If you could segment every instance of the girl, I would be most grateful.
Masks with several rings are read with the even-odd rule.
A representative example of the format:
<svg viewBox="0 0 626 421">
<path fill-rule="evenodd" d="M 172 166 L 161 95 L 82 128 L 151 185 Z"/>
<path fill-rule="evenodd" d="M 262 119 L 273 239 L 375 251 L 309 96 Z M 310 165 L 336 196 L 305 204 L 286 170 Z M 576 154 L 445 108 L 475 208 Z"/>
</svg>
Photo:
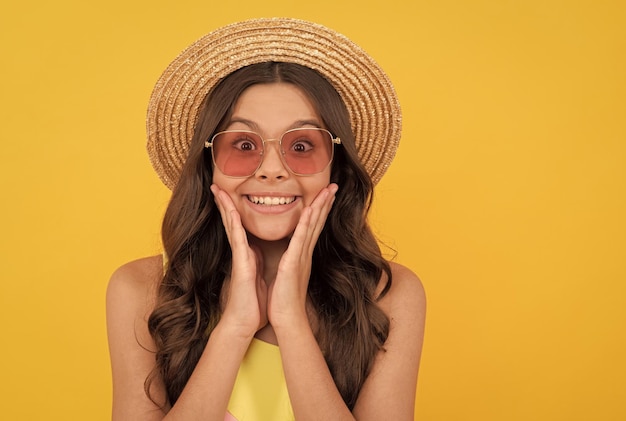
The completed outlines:
<svg viewBox="0 0 626 421">
<path fill-rule="evenodd" d="M 211 33 L 188 48 L 167 69 L 154 89 L 148 112 L 148 150 L 157 173 L 173 193 L 162 226 L 164 254 L 125 264 L 112 275 L 107 294 L 107 315 L 113 378 L 113 420 L 381 420 L 412 420 L 425 314 L 425 298 L 419 279 L 407 269 L 384 259 L 366 220 L 374 186 L 388 166 L 399 141 L 400 112 L 396 96 L 384 73 L 361 49 L 341 35 L 319 25 L 292 19 L 260 19 L 234 24 Z"/>
</svg>

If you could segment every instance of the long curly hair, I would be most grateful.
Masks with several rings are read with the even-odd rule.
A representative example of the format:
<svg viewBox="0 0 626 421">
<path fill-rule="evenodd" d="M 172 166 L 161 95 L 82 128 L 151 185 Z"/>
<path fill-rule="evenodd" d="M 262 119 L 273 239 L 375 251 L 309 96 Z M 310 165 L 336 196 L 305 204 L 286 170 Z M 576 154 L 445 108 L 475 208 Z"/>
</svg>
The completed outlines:
<svg viewBox="0 0 626 421">
<path fill-rule="evenodd" d="M 221 219 L 210 189 L 213 173 L 210 151 L 205 151 L 204 142 L 227 125 L 236 102 L 245 89 L 256 84 L 283 82 L 298 86 L 309 98 L 329 131 L 342 139 L 342 145 L 336 148 L 331 171 L 331 181 L 340 185 L 335 201 L 314 250 L 307 298 L 317 314 L 315 335 L 336 385 L 348 408 L 352 409 L 378 352 L 382 350 L 389 333 L 389 319 L 376 303 L 391 287 L 391 271 L 366 220 L 372 200 L 373 183 L 359 160 L 347 110 L 340 96 L 327 80 L 314 70 L 293 63 L 267 62 L 241 68 L 220 81 L 206 97 L 196 125 L 187 160 L 164 217 L 162 228 L 163 246 L 169 261 L 157 293 L 156 305 L 148 320 L 148 327 L 156 346 L 156 366 L 145 382 L 145 390 L 149 398 L 152 384 L 157 380 L 164 382 L 168 403 L 173 405 L 180 396 L 200 357 L 212 331 L 219 321 L 221 313 L 220 300 L 224 280 L 229 276 L 232 260 L 231 251 Z M 380 294 L 375 293 L 381 278 L 386 282 Z"/>
</svg>

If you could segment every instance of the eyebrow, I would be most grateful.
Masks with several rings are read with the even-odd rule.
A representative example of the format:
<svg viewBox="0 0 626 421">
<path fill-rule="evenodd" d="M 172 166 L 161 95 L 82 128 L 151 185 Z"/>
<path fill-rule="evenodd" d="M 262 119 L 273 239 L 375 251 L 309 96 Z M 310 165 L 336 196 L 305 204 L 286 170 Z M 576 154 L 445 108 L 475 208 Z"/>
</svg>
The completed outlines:
<svg viewBox="0 0 626 421">
<path fill-rule="evenodd" d="M 248 119 L 235 117 L 229 121 L 227 127 L 228 127 L 235 123 L 241 123 L 245 125 L 249 128 L 254 131 L 261 131 L 260 127 L 257 123 L 253 121 Z M 319 121 L 315 119 L 308 120 L 298 120 L 293 123 L 289 126 L 287 130 L 298 128 L 305 126 L 312 126 L 316 128 L 323 128 Z"/>
</svg>

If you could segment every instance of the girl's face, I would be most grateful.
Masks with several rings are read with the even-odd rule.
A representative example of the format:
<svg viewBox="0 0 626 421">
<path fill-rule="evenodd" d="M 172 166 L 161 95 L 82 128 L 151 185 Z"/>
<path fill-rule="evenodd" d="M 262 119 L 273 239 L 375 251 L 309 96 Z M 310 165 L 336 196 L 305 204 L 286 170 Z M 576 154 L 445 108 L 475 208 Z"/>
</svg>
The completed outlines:
<svg viewBox="0 0 626 421">
<path fill-rule="evenodd" d="M 322 121 L 307 96 L 295 85 L 284 83 L 257 84 L 245 90 L 236 103 L 230 121 L 224 130 L 243 130 L 255 132 L 266 140 L 263 158 L 259 168 L 253 175 L 243 178 L 236 178 L 225 175 L 218 167 L 214 166 L 213 182 L 228 193 L 241 217 L 243 225 L 248 232 L 257 238 L 268 241 L 280 240 L 288 237 L 293 233 L 304 207 L 310 205 L 319 192 L 330 183 L 330 164 L 317 174 L 303 176 L 292 173 L 285 165 L 280 155 L 278 139 L 288 130 L 299 128 L 323 128 Z M 277 141 L 266 141 L 273 138 Z"/>
</svg>

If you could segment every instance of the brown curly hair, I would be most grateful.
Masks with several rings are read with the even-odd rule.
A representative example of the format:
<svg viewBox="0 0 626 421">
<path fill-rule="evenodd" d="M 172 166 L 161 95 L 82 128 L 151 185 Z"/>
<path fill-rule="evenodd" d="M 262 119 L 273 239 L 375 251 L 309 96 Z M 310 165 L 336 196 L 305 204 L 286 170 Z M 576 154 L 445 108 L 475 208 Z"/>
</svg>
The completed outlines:
<svg viewBox="0 0 626 421">
<path fill-rule="evenodd" d="M 327 80 L 314 70 L 291 63 L 268 62 L 248 66 L 234 72 L 218 83 L 204 101 L 180 180 L 174 190 L 162 224 L 163 245 L 169 260 L 163 279 L 158 288 L 156 305 L 148 320 L 148 327 L 156 345 L 156 367 L 145 381 L 145 390 L 149 397 L 152 383 L 158 378 L 164 383 L 168 402 L 173 405 L 182 392 L 200 357 L 210 335 L 220 318 L 220 301 L 222 285 L 229 275 L 231 266 L 231 251 L 221 219 L 210 189 L 213 171 L 210 152 L 205 151 L 204 142 L 228 123 L 235 103 L 244 90 L 255 84 L 283 82 L 297 85 L 312 102 L 326 127 L 343 141 L 341 147 L 337 147 L 331 170 L 331 180 L 340 186 L 336 199 L 314 250 L 307 297 L 317 314 L 316 337 L 336 385 L 348 408 L 352 409 L 377 354 L 382 349 L 389 332 L 389 319 L 377 305 L 377 300 L 387 292 L 391 283 L 391 271 L 367 222 L 367 215 L 372 201 L 373 183 L 359 160 L 347 110 L 339 95 Z M 378 297 L 375 292 L 384 272 L 386 284 Z"/>
</svg>

